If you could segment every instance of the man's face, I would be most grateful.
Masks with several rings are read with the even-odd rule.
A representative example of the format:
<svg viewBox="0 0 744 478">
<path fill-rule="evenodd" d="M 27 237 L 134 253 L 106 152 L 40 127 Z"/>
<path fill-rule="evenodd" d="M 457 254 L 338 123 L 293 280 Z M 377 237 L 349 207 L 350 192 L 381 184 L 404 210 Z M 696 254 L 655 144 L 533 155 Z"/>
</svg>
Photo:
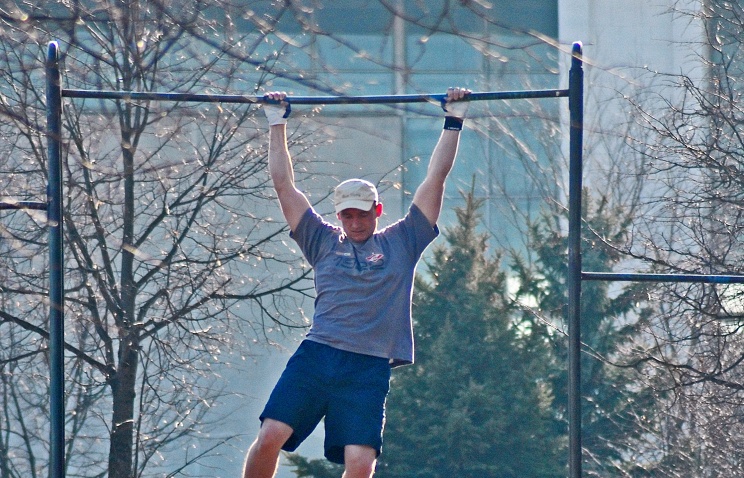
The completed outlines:
<svg viewBox="0 0 744 478">
<path fill-rule="evenodd" d="M 363 242 L 373 235 L 377 226 L 377 220 L 382 212 L 382 204 L 377 204 L 367 211 L 353 208 L 348 208 L 341 211 L 337 216 L 341 223 L 343 231 L 348 238 L 355 242 Z"/>
</svg>

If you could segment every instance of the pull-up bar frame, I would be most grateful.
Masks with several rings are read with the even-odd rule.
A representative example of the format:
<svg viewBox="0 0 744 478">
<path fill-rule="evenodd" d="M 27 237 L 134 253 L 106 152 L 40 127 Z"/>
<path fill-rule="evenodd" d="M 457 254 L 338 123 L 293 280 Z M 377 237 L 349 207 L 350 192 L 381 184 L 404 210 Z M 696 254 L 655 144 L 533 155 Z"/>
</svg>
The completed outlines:
<svg viewBox="0 0 744 478">
<path fill-rule="evenodd" d="M 61 118 L 62 98 L 88 98 L 133 101 L 219 102 L 226 103 L 273 103 L 258 96 L 142 92 L 96 91 L 62 88 L 59 65 L 59 48 L 57 42 L 49 42 L 46 64 L 47 88 L 47 133 L 49 165 L 48 208 L 50 235 L 50 437 L 50 478 L 65 478 L 64 437 L 64 408 L 63 319 L 64 297 L 62 235 Z M 569 478 L 581 478 L 581 472 L 580 331 L 581 262 L 580 253 L 581 192 L 583 125 L 583 91 L 582 44 L 578 42 L 573 44 L 568 89 L 470 93 L 468 101 L 568 97 L 570 117 L 569 244 L 569 314 L 568 321 L 569 355 L 568 371 L 569 375 L 568 411 L 569 423 Z M 290 103 L 300 105 L 422 103 L 441 103 L 446 95 L 434 94 L 411 95 L 288 97 Z"/>
</svg>

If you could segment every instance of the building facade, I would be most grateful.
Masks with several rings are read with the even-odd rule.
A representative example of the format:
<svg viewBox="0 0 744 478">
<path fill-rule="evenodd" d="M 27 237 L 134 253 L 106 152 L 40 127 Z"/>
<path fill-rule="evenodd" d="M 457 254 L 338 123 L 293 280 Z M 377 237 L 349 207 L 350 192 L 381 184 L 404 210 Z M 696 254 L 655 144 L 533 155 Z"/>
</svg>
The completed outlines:
<svg viewBox="0 0 744 478">
<path fill-rule="evenodd" d="M 680 2 L 596 2 L 591 0 L 492 2 L 491 17 L 479 17 L 462 11 L 454 24 L 437 23 L 444 31 L 435 31 L 436 16 L 420 10 L 418 2 L 397 2 L 392 5 L 406 20 L 395 19 L 391 5 L 357 0 L 317 12 L 316 20 L 328 37 L 323 35 L 308 42 L 314 52 L 303 65 L 321 85 L 332 85 L 334 89 L 313 88 L 299 89 L 296 82 L 276 77 L 270 85 L 294 94 L 400 94 L 442 92 L 450 85 L 465 86 L 477 91 L 500 91 L 567 87 L 571 44 L 577 40 L 583 43 L 585 78 L 585 168 L 589 187 L 603 187 L 604 168 L 613 148 L 606 146 L 607 140 L 618 141 L 617 127 L 626 120 L 623 96 L 636 94 L 658 78 L 648 72 L 700 72 L 701 65 L 682 44 L 702 38 L 702 29 L 670 10 Z M 461 192 L 473 189 L 476 196 L 484 199 L 484 229 L 491 233 L 495 246 L 519 248 L 524 221 L 538 213 L 545 199 L 565 200 L 564 182 L 567 175 L 567 101 L 546 101 L 472 105 L 457 164 L 448 183 L 441 226 L 445 227 L 454 220 L 452 209 L 462 204 Z M 428 158 L 441 126 L 441 113 L 434 104 L 417 107 L 326 107 L 319 113 L 307 116 L 296 107 L 297 120 L 319 126 L 331 141 L 315 153 L 339 180 L 360 175 L 380 184 L 387 212 L 382 224 L 400 218 L 409 204 L 413 191 L 423 177 Z M 292 346 L 283 353 L 272 354 L 264 363 L 275 361 L 275 367 L 259 367 L 256 379 L 268 387 L 275 381 Z M 314 197 L 325 198 L 334 184 L 320 180 L 309 173 L 299 187 L 307 186 Z M 322 455 L 322 430 L 318 430 L 298 452 L 310 457 Z M 249 409 L 262 407 L 262 398 L 258 392 L 256 404 L 248 404 L 244 431 L 258 426 Z M 319 200 L 319 211 L 331 212 L 330 199 Z M 284 478 L 294 476 L 283 466 L 279 475 Z M 697 8 L 697 2 L 689 2 L 689 8 Z M 312 163 L 302 165 L 312 171 Z"/>
</svg>

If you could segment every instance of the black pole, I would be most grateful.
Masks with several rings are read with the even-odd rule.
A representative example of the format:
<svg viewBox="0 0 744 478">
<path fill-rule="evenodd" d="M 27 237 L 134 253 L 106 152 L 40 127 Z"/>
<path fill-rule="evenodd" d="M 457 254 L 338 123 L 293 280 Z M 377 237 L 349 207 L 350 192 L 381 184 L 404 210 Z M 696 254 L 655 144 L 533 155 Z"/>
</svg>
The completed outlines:
<svg viewBox="0 0 744 478">
<path fill-rule="evenodd" d="M 47 85 L 46 99 L 47 109 L 48 173 L 47 213 L 49 232 L 50 266 L 50 291 L 49 342 L 50 368 L 50 457 L 49 474 L 50 478 L 65 478 L 64 373 L 64 310 L 63 250 L 62 181 L 61 152 L 61 90 L 58 43 L 50 42 L 48 49 L 46 69 Z"/>
<path fill-rule="evenodd" d="M 147 100 L 158 101 L 201 102 L 244 103 L 252 104 L 269 103 L 277 102 L 265 99 L 261 96 L 249 95 L 198 94 L 186 93 L 107 91 L 103 91 L 72 89 L 65 89 L 61 91 L 64 97 L 75 98 L 113 99 L 128 101 Z M 349 96 L 288 96 L 286 100 L 295 105 L 373 104 L 412 103 L 440 103 L 446 98 L 445 94 L 403 94 L 401 95 L 371 95 Z M 562 89 L 545 90 L 506 91 L 488 92 L 474 92 L 466 97 L 466 101 L 499 100 L 542 98 L 556 98 L 568 96 L 568 90 Z"/>
<path fill-rule="evenodd" d="M 48 205 L 46 202 L 24 201 L 5 201 L 0 203 L 0 210 L 46 210 Z"/>
<path fill-rule="evenodd" d="M 582 274 L 582 281 L 623 281 L 646 282 L 698 283 L 721 284 L 737 284 L 744 283 L 744 275 L 723 275 L 715 274 L 711 275 L 703 274 L 668 274 L 638 273 L 619 273 L 597 272 L 588 272 L 584 271 Z"/>
<path fill-rule="evenodd" d="M 581 206 L 582 195 L 583 102 L 582 43 L 573 43 L 571 67 L 569 77 L 570 145 L 569 186 L 569 227 L 568 250 L 568 304 L 569 376 L 568 405 L 569 433 L 569 478 L 580 478 L 582 474 L 581 411 L 581 366 L 580 361 L 581 333 L 580 328 L 581 300 Z"/>
</svg>

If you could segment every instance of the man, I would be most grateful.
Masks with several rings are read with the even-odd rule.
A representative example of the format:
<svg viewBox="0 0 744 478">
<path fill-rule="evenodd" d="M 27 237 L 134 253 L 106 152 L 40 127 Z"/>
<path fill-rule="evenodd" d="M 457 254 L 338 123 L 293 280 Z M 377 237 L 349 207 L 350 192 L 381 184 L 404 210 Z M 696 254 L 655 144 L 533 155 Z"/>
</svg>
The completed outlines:
<svg viewBox="0 0 744 478">
<path fill-rule="evenodd" d="M 331 461 L 345 465 L 344 478 L 370 478 L 381 450 L 385 400 L 388 392 L 391 367 L 413 362 L 413 342 L 410 309 L 415 266 L 424 250 L 439 233 L 436 223 L 441 211 L 445 181 L 454 163 L 468 101 L 462 101 L 471 91 L 463 88 L 449 88 L 443 106 L 445 116 L 444 129 L 432 154 L 425 179 L 415 192 L 411 207 L 404 218 L 381 231 L 377 231 L 377 223 L 383 209 L 374 184 L 354 178 L 337 185 L 334 194 L 335 211 L 342 227 L 332 226 L 317 215 L 305 195 L 296 188 L 290 154 L 287 147 L 286 124 L 290 109 L 284 93 L 268 93 L 265 98 L 280 102 L 279 106 L 265 105 L 264 109 L 270 125 L 269 148 L 269 170 L 283 214 L 306 259 L 314 267 L 316 295 L 313 323 L 306 337 L 288 363 L 261 415 L 261 429 L 246 458 L 243 478 L 272 478 L 276 472 L 280 450 L 293 451 L 313 430 L 321 420 L 325 420 L 325 456 Z"/>
</svg>

